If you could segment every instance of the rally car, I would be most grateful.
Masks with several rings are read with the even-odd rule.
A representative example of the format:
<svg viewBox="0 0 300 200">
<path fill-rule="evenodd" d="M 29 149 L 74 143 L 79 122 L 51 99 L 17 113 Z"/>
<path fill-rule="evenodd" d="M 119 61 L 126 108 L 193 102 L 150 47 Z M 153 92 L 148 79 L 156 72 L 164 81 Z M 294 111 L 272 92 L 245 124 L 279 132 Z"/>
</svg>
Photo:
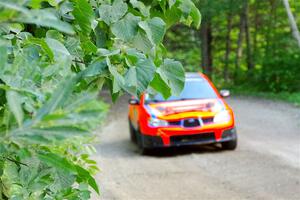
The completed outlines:
<svg viewBox="0 0 300 200">
<path fill-rule="evenodd" d="M 223 99 L 231 94 L 228 90 L 222 90 L 218 92 L 211 81 L 203 73 L 187 73 L 184 89 L 179 96 L 172 96 L 165 100 L 160 93 L 152 95 L 146 92 L 139 99 L 132 97 L 129 101 L 129 108 L 128 117 L 129 121 L 130 137 L 132 141 L 137 143 L 142 154 L 154 148 L 177 146 L 205 144 L 220 143 L 223 149 L 230 150 L 234 150 L 237 146 L 237 136 L 233 111 Z"/>
</svg>

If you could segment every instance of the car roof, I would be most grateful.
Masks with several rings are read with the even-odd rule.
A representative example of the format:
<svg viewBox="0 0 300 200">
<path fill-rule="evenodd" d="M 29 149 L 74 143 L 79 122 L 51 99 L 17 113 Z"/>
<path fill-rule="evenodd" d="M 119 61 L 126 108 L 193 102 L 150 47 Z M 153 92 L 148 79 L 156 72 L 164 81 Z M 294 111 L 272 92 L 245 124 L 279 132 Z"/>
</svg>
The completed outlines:
<svg viewBox="0 0 300 200">
<path fill-rule="evenodd" d="M 197 79 L 201 79 L 199 80 L 203 79 L 203 78 L 200 73 L 194 72 L 188 72 L 186 73 L 185 74 L 186 80 L 188 80 L 193 79 L 191 80 Z"/>
</svg>

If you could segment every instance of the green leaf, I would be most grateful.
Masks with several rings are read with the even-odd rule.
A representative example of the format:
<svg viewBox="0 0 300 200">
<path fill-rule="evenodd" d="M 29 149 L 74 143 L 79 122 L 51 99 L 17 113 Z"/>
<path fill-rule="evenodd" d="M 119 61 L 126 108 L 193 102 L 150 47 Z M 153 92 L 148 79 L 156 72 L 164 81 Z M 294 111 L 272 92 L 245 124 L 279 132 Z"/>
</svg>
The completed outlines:
<svg viewBox="0 0 300 200">
<path fill-rule="evenodd" d="M 88 68 L 84 70 L 83 75 L 85 77 L 90 77 L 97 76 L 101 75 L 104 76 L 108 74 L 108 70 L 107 65 L 105 60 L 98 60 L 94 62 L 87 67 Z"/>
<path fill-rule="evenodd" d="M 73 126 L 66 126 L 62 125 L 64 126 L 57 126 L 38 128 L 34 128 L 24 132 L 22 135 L 19 136 L 24 137 L 32 135 L 39 135 L 49 140 L 64 139 L 76 136 L 87 136 L 88 134 L 88 130 Z"/>
<path fill-rule="evenodd" d="M 0 1 L 0 7 L 3 7 L 8 9 L 17 11 L 22 13 L 26 15 L 30 15 L 30 11 L 26 8 L 15 3 L 14 3 L 7 1 Z"/>
<path fill-rule="evenodd" d="M 166 25 L 164 21 L 161 18 L 155 17 L 151 19 L 148 19 L 150 20 L 140 22 L 139 25 L 146 33 L 149 39 L 152 43 L 153 45 L 157 45 L 162 42 L 166 30 L 165 25 Z"/>
<path fill-rule="evenodd" d="M 106 61 L 106 62 L 108 66 L 108 68 L 113 77 L 112 93 L 115 94 L 113 93 L 118 93 L 123 87 L 125 82 L 123 76 L 118 72 L 116 67 L 115 66 L 111 64 L 110 60 L 107 56 Z"/>
<path fill-rule="evenodd" d="M 48 32 L 47 30 L 46 37 L 49 38 L 50 38 L 58 40 L 58 41 L 63 42 L 64 40 L 64 38 L 63 33 L 62 35 L 59 31 L 55 30 L 49 30 Z"/>
<path fill-rule="evenodd" d="M 169 5 L 169 9 L 170 8 L 175 4 L 177 0 L 168 0 Z"/>
<path fill-rule="evenodd" d="M 106 57 L 117 55 L 119 55 L 121 53 L 120 49 L 111 50 L 100 48 L 97 50 L 97 53 L 99 56 Z"/>
<path fill-rule="evenodd" d="M 176 0 L 178 1 L 173 0 L 169 0 L 169 6 L 170 8 L 165 11 L 163 16 L 161 13 L 156 13 L 156 16 L 160 16 L 166 23 L 167 28 L 169 28 L 180 21 L 189 26 L 192 24 L 198 29 L 201 23 L 201 16 L 200 12 L 195 5 L 192 0 Z"/>
<path fill-rule="evenodd" d="M 30 128 L 19 130 L 12 132 L 12 135 L 22 141 L 26 140 L 27 142 L 35 144 L 42 143 L 47 144 L 55 142 L 61 142 L 66 139 L 70 138 L 74 138 L 76 136 L 85 137 L 83 136 L 88 136 L 90 135 L 88 130 L 81 128 L 71 124 L 72 125 L 63 125 L 59 126 L 59 125 L 47 127 L 39 128 Z M 53 121 L 50 122 L 58 124 L 56 123 L 58 122 Z M 43 127 L 43 124 L 39 125 Z M 47 123 L 43 123 L 46 124 L 47 126 Z M 81 122 L 76 122 L 79 123 Z"/>
<path fill-rule="evenodd" d="M 180 5 L 178 7 L 182 12 L 185 18 L 187 18 L 190 14 L 193 3 L 189 0 L 183 0 L 185 1 L 181 1 Z"/>
<path fill-rule="evenodd" d="M 190 25 L 190 23 L 193 23 L 196 28 L 200 28 L 199 27 L 201 23 L 201 16 L 200 12 L 191 0 L 185 0 L 181 2 L 178 8 L 182 11 L 184 19 L 185 19 L 185 23 L 188 25 Z"/>
<path fill-rule="evenodd" d="M 137 76 L 136 67 L 130 67 L 127 72 L 125 76 L 125 87 L 127 91 L 131 94 L 136 96 L 137 92 Z"/>
<path fill-rule="evenodd" d="M 72 37 L 68 37 L 65 41 L 64 44 L 65 46 L 68 50 L 72 56 L 73 57 L 72 60 L 81 61 L 83 61 L 83 56 L 84 58 L 85 53 L 82 48 L 81 45 L 80 41 L 77 39 Z"/>
<path fill-rule="evenodd" d="M 49 47 L 52 51 L 53 52 L 56 59 L 57 60 L 58 60 L 63 57 L 64 58 L 69 57 L 70 55 L 69 51 L 66 48 L 62 43 L 55 39 L 50 38 L 46 38 L 46 42 Z"/>
<path fill-rule="evenodd" d="M 12 32 L 19 34 L 23 29 L 24 31 L 24 25 L 22 24 L 16 23 L 12 23 L 14 24 L 11 24 L 9 28 L 11 32 Z"/>
<path fill-rule="evenodd" d="M 91 25 L 92 21 L 94 18 L 94 13 L 91 4 L 86 0 L 75 0 L 74 4 L 74 8 L 73 12 L 72 12 L 74 16 L 76 21 L 79 25 L 84 35 L 89 35 L 91 31 Z"/>
<path fill-rule="evenodd" d="M 128 88 L 130 92 L 135 92 L 132 94 L 139 96 L 146 90 L 149 84 L 153 78 L 156 68 L 156 67 L 153 61 L 142 54 L 132 50 L 128 52 L 128 55 L 133 61 L 132 65 L 127 72 L 126 77 L 127 88 Z M 133 57 L 134 59 L 131 58 Z M 134 90 L 132 89 L 135 88 Z"/>
<path fill-rule="evenodd" d="M 24 116 L 24 115 L 21 104 L 20 98 L 21 98 L 17 92 L 13 91 L 7 91 L 6 94 L 7 102 L 9 107 L 11 111 L 14 115 L 18 123 L 19 127 L 21 127 L 23 122 Z"/>
<path fill-rule="evenodd" d="M 75 18 L 73 14 L 72 13 L 73 9 L 74 11 L 74 4 L 72 2 L 68 1 L 64 1 L 60 4 L 59 8 L 59 12 L 64 19 L 71 20 L 75 20 Z"/>
<path fill-rule="evenodd" d="M 126 14 L 128 8 L 127 4 L 122 1 L 124 0 L 115 0 L 112 5 L 109 5 L 101 4 L 99 8 L 99 14 L 101 19 L 108 25 L 109 25 L 116 22 Z"/>
<path fill-rule="evenodd" d="M 99 188 L 97 184 L 95 179 L 91 176 L 90 172 L 78 165 L 76 165 L 76 170 L 78 175 L 81 180 L 88 183 L 97 193 L 98 194 L 100 194 Z"/>
<path fill-rule="evenodd" d="M 149 17 L 150 15 L 150 6 L 145 6 L 145 5 L 142 1 L 134 0 L 130 0 L 130 2 L 133 7 L 134 8 L 135 8 L 139 9 L 142 15 L 146 17 Z"/>
<path fill-rule="evenodd" d="M 153 49 L 153 45 L 152 43 L 144 32 L 139 31 L 137 35 L 134 38 L 132 42 L 135 48 L 137 48 L 139 50 L 143 51 L 145 53 L 151 53 L 151 52 Z"/>
<path fill-rule="evenodd" d="M 51 181 L 50 186 L 49 188 L 49 185 L 47 185 L 50 190 L 54 192 L 62 191 L 62 187 L 64 192 L 65 190 L 66 192 L 66 188 L 70 188 L 75 183 L 76 179 L 75 175 L 64 172 L 66 171 L 60 170 L 51 170 L 51 177 L 48 178 L 54 178 L 54 181 Z M 67 190 L 71 194 L 67 196 L 61 197 L 64 199 L 76 200 L 75 199 L 74 195 L 78 193 L 71 190 Z M 72 198 L 72 194 L 73 192 L 73 197 Z M 45 200 L 49 200 L 51 199 L 47 199 Z M 78 196 L 77 194 L 76 196 Z"/>
<path fill-rule="evenodd" d="M 114 24 L 113 25 L 111 29 L 113 34 L 118 38 L 122 39 L 124 41 L 128 42 L 132 40 L 137 33 L 138 31 L 138 24 L 141 20 L 141 18 L 135 16 L 130 13 L 129 13 L 122 19 Z"/>
<path fill-rule="evenodd" d="M 165 59 L 163 65 L 157 69 L 157 74 L 158 72 L 164 82 L 171 88 L 172 95 L 179 96 L 184 87 L 185 79 L 185 75 L 183 67 L 181 63 L 177 61 L 175 61 L 171 59 Z"/>
<path fill-rule="evenodd" d="M 171 96 L 171 89 L 165 82 L 161 77 L 160 74 L 156 73 L 155 73 L 154 77 L 150 84 L 151 87 L 161 94 L 162 94 L 162 96 L 166 99 Z"/>
<path fill-rule="evenodd" d="M 105 46 L 105 44 L 107 40 L 107 35 L 105 31 L 103 31 L 105 30 L 101 28 L 99 24 L 100 24 L 99 22 L 97 26 L 94 30 L 95 37 L 96 41 L 96 46 L 100 48 L 104 48 Z"/>
<path fill-rule="evenodd" d="M 54 54 L 51 49 L 48 45 L 44 39 L 31 37 L 25 42 L 28 44 L 33 44 L 38 46 L 42 48 L 42 49 L 50 59 L 52 62 L 54 59 Z"/>
<path fill-rule="evenodd" d="M 5 46 L 0 46 L 0 71 L 4 70 L 5 66 L 7 62 L 7 47 Z"/>
<path fill-rule="evenodd" d="M 65 81 L 61 83 L 59 87 L 55 90 L 51 97 L 38 111 L 34 119 L 34 122 L 40 121 L 43 117 L 57 109 L 60 106 L 67 100 L 73 90 L 74 87 L 79 77 L 80 76 L 76 76 L 74 77 L 66 77 Z"/>
<path fill-rule="evenodd" d="M 81 44 L 80 44 L 82 48 L 86 54 L 95 54 L 97 51 L 97 47 L 90 39 L 90 38 L 83 35 L 82 36 L 81 34 L 80 39 Z"/>
<path fill-rule="evenodd" d="M 35 9 L 37 9 L 41 7 L 41 3 L 43 2 L 47 2 L 52 6 L 56 6 L 63 0 L 30 0 L 32 1 L 28 1 L 30 2 L 29 5 L 30 6 Z"/>
<path fill-rule="evenodd" d="M 76 167 L 67 160 L 67 159 L 60 156 L 56 154 L 49 152 L 39 152 L 38 155 L 38 157 L 41 161 L 50 166 L 64 171 L 69 173 L 74 174 L 76 173 Z"/>
<path fill-rule="evenodd" d="M 193 25 L 198 29 L 200 27 L 201 23 L 201 21 L 202 17 L 200 12 L 196 6 L 192 6 L 191 12 L 190 15 L 192 17 L 193 21 Z"/>
<path fill-rule="evenodd" d="M 60 19 L 57 18 L 57 14 L 51 9 L 42 9 L 40 10 L 31 10 L 26 13 L 26 15 L 22 15 L 16 19 L 16 21 L 25 23 L 30 24 L 35 24 L 39 26 L 54 28 L 62 32 L 69 34 L 73 34 L 75 33 L 72 26 L 68 23 L 60 20 Z"/>
<path fill-rule="evenodd" d="M 180 21 L 182 13 L 181 10 L 179 10 L 177 6 L 173 5 L 175 6 L 173 6 L 169 9 L 167 9 L 163 16 L 162 16 L 166 24 L 167 28 L 169 28 Z"/>
<path fill-rule="evenodd" d="M 48 133 L 52 134 L 51 133 L 59 135 L 59 134 L 63 135 L 65 135 L 63 134 L 72 136 L 81 135 L 86 135 L 87 131 L 88 132 L 86 129 L 78 128 L 80 127 L 70 126 L 49 126 L 51 127 L 46 127 L 35 129 L 34 130 L 41 132 Z"/>
<path fill-rule="evenodd" d="M 161 9 L 164 14 L 166 10 L 166 8 L 167 0 L 158 0 L 158 4 L 159 4 Z"/>
</svg>

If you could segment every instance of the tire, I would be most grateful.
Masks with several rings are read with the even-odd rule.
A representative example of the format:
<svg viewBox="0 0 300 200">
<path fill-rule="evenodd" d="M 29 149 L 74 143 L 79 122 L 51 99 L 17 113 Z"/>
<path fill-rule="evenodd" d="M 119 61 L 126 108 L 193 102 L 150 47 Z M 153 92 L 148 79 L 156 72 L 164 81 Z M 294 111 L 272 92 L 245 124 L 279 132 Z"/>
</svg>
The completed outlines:
<svg viewBox="0 0 300 200">
<path fill-rule="evenodd" d="M 138 151 L 140 155 L 150 155 L 151 153 L 150 149 L 143 147 L 139 147 L 139 150 Z"/>
<path fill-rule="evenodd" d="M 227 150 L 235 150 L 237 147 L 237 138 L 235 138 L 235 139 L 230 141 L 224 142 L 222 144 L 222 149 Z"/>
<path fill-rule="evenodd" d="M 150 154 L 150 149 L 145 147 L 142 141 L 142 139 L 141 134 L 139 130 L 137 130 L 136 133 L 137 138 L 138 152 L 140 155 L 146 155 Z"/>
<path fill-rule="evenodd" d="M 136 143 L 137 142 L 136 131 L 132 125 L 130 121 L 131 120 L 128 120 L 129 124 L 129 126 L 130 140 L 134 143 Z"/>
</svg>

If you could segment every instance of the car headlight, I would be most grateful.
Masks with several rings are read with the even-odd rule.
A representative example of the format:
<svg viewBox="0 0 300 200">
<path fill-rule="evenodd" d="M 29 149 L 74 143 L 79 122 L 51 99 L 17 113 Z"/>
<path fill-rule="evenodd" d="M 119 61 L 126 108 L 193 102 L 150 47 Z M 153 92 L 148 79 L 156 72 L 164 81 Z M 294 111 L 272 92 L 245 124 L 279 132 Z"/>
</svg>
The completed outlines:
<svg viewBox="0 0 300 200">
<path fill-rule="evenodd" d="M 227 123 L 231 120 L 231 116 L 229 112 L 226 110 L 222 110 L 224 111 L 221 111 L 214 116 L 214 118 L 213 122 L 216 123 Z"/>
<path fill-rule="evenodd" d="M 168 122 L 164 120 L 162 120 L 155 118 L 150 118 L 148 122 L 150 126 L 155 127 L 168 126 Z"/>
</svg>

